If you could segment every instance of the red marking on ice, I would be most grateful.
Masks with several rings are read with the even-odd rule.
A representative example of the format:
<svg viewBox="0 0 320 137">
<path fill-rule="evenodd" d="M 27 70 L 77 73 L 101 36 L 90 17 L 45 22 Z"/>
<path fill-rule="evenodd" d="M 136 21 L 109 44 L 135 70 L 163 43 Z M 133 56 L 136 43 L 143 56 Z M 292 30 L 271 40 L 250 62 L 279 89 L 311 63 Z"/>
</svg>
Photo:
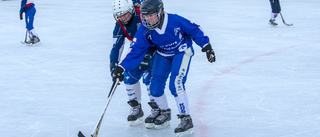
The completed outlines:
<svg viewBox="0 0 320 137">
<path fill-rule="evenodd" d="M 246 64 L 251 63 L 260 58 L 268 56 L 282 52 L 286 50 L 309 45 L 316 44 L 320 43 L 320 41 L 316 41 L 318 42 L 314 42 L 305 44 L 301 44 L 288 47 L 280 49 L 253 57 L 246 60 L 242 61 L 237 64 L 226 69 L 217 74 L 210 80 L 209 81 L 199 93 L 198 99 L 195 111 L 197 114 L 196 124 L 195 129 L 197 130 L 196 133 L 197 135 L 198 133 L 199 137 L 206 137 L 210 129 L 211 128 L 202 121 L 206 121 L 200 117 L 204 113 L 205 109 L 204 107 L 208 105 L 205 101 L 204 98 L 209 91 L 209 89 L 211 89 L 215 82 L 215 81 L 220 79 L 222 75 L 223 76 L 229 74 L 235 70 Z"/>
</svg>

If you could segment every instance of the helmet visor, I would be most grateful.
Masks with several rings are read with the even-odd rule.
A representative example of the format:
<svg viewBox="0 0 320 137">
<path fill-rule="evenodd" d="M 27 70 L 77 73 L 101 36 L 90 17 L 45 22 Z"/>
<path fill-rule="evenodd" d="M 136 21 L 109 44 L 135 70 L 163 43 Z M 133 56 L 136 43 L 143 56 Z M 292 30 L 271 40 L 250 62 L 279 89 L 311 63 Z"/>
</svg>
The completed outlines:
<svg viewBox="0 0 320 137">
<path fill-rule="evenodd" d="M 156 24 L 159 20 L 159 19 L 156 13 L 148 15 L 142 15 L 142 17 L 143 21 L 144 21 L 149 24 L 152 25 Z"/>
</svg>

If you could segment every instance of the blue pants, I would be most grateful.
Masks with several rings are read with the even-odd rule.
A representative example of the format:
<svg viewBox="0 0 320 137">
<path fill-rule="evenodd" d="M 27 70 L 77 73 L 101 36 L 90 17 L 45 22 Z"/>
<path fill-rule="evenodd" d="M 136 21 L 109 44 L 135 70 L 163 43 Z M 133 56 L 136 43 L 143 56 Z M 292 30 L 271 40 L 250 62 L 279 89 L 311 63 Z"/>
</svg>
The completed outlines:
<svg viewBox="0 0 320 137">
<path fill-rule="evenodd" d="M 149 85 L 150 84 L 152 68 L 153 63 L 154 59 L 155 58 L 151 58 L 150 61 L 150 65 L 151 67 L 147 70 L 143 71 L 139 69 L 139 66 L 129 71 L 125 71 L 124 74 L 124 83 L 127 84 L 131 85 L 137 83 L 142 76 L 143 80 L 143 83 L 147 85 Z"/>
<path fill-rule="evenodd" d="M 187 79 L 187 75 L 189 70 L 191 60 L 194 52 L 192 47 L 190 47 L 184 52 L 182 52 L 173 56 L 167 57 L 161 56 L 160 54 L 156 53 L 155 55 L 151 81 L 150 87 L 150 91 L 151 95 L 155 97 L 159 97 L 163 95 L 167 79 L 168 79 L 170 73 L 169 89 L 170 89 L 172 95 L 176 97 L 180 94 L 184 93 L 185 91 L 185 83 Z"/>
<path fill-rule="evenodd" d="M 269 0 L 271 5 L 272 11 L 272 13 L 280 13 L 281 9 L 280 5 L 279 0 Z"/>
<path fill-rule="evenodd" d="M 36 9 L 34 7 L 32 8 L 25 13 L 25 17 L 26 27 L 29 32 L 31 30 L 34 29 L 33 23 L 34 21 L 34 17 L 36 13 Z"/>
<path fill-rule="evenodd" d="M 130 71 L 125 71 L 124 74 L 124 83 L 130 85 L 137 83 L 140 79 L 142 76 L 143 78 L 143 83 L 147 85 L 149 85 L 151 77 L 151 68 L 149 71 L 149 69 L 145 71 L 141 71 L 138 66 L 132 70 Z"/>
</svg>

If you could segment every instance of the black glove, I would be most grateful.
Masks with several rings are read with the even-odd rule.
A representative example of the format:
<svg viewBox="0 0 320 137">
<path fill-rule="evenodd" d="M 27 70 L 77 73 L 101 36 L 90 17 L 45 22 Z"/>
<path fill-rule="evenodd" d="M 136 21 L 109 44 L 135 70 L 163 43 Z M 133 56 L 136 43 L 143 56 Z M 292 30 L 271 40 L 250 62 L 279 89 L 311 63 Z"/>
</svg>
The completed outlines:
<svg viewBox="0 0 320 137">
<path fill-rule="evenodd" d="M 119 79 L 120 83 L 122 80 L 123 82 L 124 76 L 123 74 L 124 70 L 121 66 L 116 66 L 115 69 L 114 73 L 112 73 L 113 80 L 118 79 Z"/>
<path fill-rule="evenodd" d="M 20 12 L 20 20 L 23 20 L 23 14 L 24 13 Z"/>
<path fill-rule="evenodd" d="M 202 52 L 206 52 L 207 58 L 210 63 L 215 62 L 216 58 L 215 59 L 215 54 L 210 43 L 209 44 L 202 48 L 201 52 L 202 50 Z"/>
<path fill-rule="evenodd" d="M 147 53 L 146 55 L 145 53 L 145 56 L 143 60 L 139 66 L 139 69 L 143 71 L 148 70 L 146 69 L 150 68 L 150 60 L 152 57 L 152 55 L 151 55 Z"/>
<path fill-rule="evenodd" d="M 115 72 L 115 68 L 117 65 L 118 64 L 114 62 L 110 62 L 110 69 L 111 77 L 113 77 L 113 73 Z"/>
</svg>

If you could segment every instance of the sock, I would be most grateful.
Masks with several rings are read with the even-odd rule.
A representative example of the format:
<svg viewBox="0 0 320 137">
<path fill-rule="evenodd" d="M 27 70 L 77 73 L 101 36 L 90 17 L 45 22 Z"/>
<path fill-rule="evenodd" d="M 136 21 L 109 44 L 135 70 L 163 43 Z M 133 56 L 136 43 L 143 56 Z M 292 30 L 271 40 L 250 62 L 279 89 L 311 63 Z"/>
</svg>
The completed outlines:
<svg viewBox="0 0 320 137">
<path fill-rule="evenodd" d="M 163 110 L 169 109 L 169 108 L 166 96 L 164 93 L 162 96 L 158 97 L 154 97 L 154 100 L 160 109 Z"/>
<path fill-rule="evenodd" d="M 186 92 L 183 93 L 185 94 L 181 94 L 176 97 L 175 98 L 176 104 L 178 108 L 180 114 L 190 115 L 189 114 L 189 106 L 188 97 Z"/>
<path fill-rule="evenodd" d="M 137 83 L 130 85 L 126 84 L 126 88 L 128 97 L 129 97 L 129 101 L 134 100 L 138 101 L 139 104 L 141 101 L 141 93 L 140 82 L 138 81 Z"/>
</svg>

